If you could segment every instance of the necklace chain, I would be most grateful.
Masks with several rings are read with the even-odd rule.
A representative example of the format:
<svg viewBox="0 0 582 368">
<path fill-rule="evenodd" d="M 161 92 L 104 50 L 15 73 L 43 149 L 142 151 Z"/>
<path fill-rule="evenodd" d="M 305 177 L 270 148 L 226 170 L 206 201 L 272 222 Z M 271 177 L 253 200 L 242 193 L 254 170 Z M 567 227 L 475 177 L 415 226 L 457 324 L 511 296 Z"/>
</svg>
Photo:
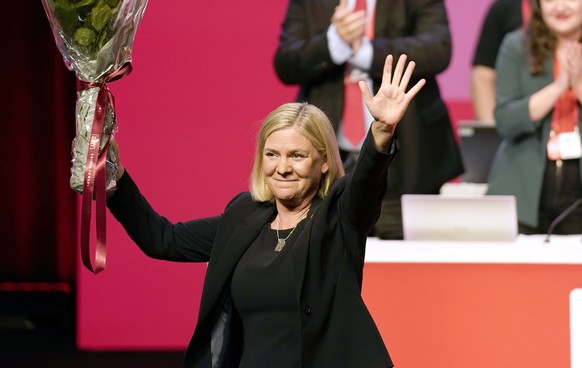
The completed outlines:
<svg viewBox="0 0 582 368">
<path fill-rule="evenodd" d="M 278 252 L 280 252 L 286 244 L 286 242 L 290 237 L 297 227 L 300 222 L 307 217 L 307 213 L 309 210 L 309 206 L 303 213 L 296 224 L 288 235 L 284 238 L 280 238 L 279 233 L 282 224 L 281 223 L 281 217 L 278 213 L 278 225 L 276 229 L 277 239 L 277 244 L 274 250 Z"/>
</svg>

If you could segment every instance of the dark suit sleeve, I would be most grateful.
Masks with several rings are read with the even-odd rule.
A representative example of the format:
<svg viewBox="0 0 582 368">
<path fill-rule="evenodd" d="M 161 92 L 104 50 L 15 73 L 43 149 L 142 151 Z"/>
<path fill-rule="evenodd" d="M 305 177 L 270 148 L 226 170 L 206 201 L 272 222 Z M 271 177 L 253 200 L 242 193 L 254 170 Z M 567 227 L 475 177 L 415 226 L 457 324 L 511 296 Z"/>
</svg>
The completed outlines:
<svg viewBox="0 0 582 368">
<path fill-rule="evenodd" d="M 389 1 L 378 0 L 376 8 L 376 33 L 372 42 L 374 54 L 370 75 L 377 80 L 381 79 L 385 59 L 388 54 L 392 54 L 396 60 L 402 54 L 407 54 L 409 60 L 414 60 L 416 64 L 414 75 L 418 77 L 433 76 L 445 70 L 448 66 L 452 57 L 451 38 L 446 8 L 443 0 Z"/>
<path fill-rule="evenodd" d="M 160 216 L 150 205 L 141 193 L 132 179 L 126 171 L 119 181 L 115 194 L 107 201 L 107 205 L 116 220 L 120 222 L 131 238 L 140 248 L 143 252 L 152 258 L 175 261 L 207 262 L 209 258 L 217 229 L 221 220 L 220 216 L 178 223 L 174 224 L 164 217 Z"/>
<path fill-rule="evenodd" d="M 345 180 L 345 185 L 337 204 L 337 213 L 342 224 L 343 232 L 342 237 L 345 248 L 361 281 L 361 271 L 363 267 L 365 258 L 366 240 L 372 228 L 380 215 L 381 204 L 387 187 L 387 171 L 390 164 L 397 152 L 399 147 L 396 137 L 392 140 L 387 153 L 377 152 L 370 130 L 363 143 L 359 158 L 353 174 L 349 174 L 340 180 Z"/>
<path fill-rule="evenodd" d="M 334 4 L 328 1 L 316 1 L 310 4 L 308 0 L 290 0 L 286 15 L 282 27 L 279 42 L 274 59 L 275 70 L 280 80 L 286 84 L 311 84 L 325 78 L 326 74 L 343 70 L 343 66 L 334 65 L 329 52 L 326 32 L 329 26 Z"/>
<path fill-rule="evenodd" d="M 378 152 L 373 142 L 371 131 L 369 131 L 361 149 L 359 159 L 353 174 L 348 180 L 345 191 L 340 201 L 340 212 L 343 218 L 362 235 L 366 236 L 376 221 L 380 213 L 381 203 L 384 197 L 387 186 L 387 173 L 388 167 L 398 150 L 398 140 L 394 138 L 387 153 Z"/>
</svg>

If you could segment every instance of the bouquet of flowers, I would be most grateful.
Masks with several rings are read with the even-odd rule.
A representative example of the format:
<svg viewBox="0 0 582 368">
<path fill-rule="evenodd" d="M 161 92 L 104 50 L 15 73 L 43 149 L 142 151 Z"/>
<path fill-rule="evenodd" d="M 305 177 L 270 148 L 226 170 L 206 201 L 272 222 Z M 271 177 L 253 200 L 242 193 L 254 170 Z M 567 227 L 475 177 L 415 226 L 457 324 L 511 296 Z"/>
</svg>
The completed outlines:
<svg viewBox="0 0 582 368">
<path fill-rule="evenodd" d="M 97 204 L 97 251 L 104 249 L 104 231 L 105 205 L 105 191 L 115 190 L 117 166 L 115 156 L 108 148 L 109 139 L 117 129 L 113 96 L 108 88 L 107 83 L 123 77 L 130 73 L 132 45 L 136 30 L 142 18 L 147 4 L 147 0 L 42 0 L 58 48 L 68 69 L 75 72 L 78 82 L 76 109 L 76 135 L 72 144 L 72 164 L 70 182 L 71 188 L 83 196 L 81 239 L 83 248 L 88 236 L 92 202 L 95 197 Z M 101 263 L 101 255 L 95 259 Z"/>
</svg>

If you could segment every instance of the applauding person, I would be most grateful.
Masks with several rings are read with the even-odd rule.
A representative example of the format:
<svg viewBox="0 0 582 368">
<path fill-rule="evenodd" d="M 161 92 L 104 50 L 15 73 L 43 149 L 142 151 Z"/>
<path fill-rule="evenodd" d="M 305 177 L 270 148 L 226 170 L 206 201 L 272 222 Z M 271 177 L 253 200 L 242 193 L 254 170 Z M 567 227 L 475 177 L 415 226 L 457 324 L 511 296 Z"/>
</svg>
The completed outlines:
<svg viewBox="0 0 582 368">
<path fill-rule="evenodd" d="M 488 194 L 515 195 L 517 202 L 520 233 L 546 233 L 552 221 L 569 206 L 582 197 L 580 122 L 580 104 L 582 93 L 582 0 L 533 0 L 530 24 L 526 29 L 512 32 L 503 41 L 496 65 L 496 98 L 495 119 L 499 133 L 503 136 L 504 142 L 490 173 Z M 555 232 L 565 234 L 580 233 L 582 229 L 582 206 L 556 226 Z"/>
</svg>

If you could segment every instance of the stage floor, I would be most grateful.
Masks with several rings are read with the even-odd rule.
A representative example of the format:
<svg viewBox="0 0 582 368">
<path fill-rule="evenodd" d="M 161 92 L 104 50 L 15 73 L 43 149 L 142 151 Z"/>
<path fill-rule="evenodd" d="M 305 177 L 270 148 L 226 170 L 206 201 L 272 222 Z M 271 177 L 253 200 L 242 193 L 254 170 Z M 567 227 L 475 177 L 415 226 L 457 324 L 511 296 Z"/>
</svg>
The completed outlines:
<svg viewBox="0 0 582 368">
<path fill-rule="evenodd" d="M 35 368 L 39 367 L 50 368 L 144 368 L 177 368 L 181 367 L 183 351 L 151 351 L 129 352 L 124 351 L 102 352 L 80 351 L 75 345 L 73 309 L 62 309 L 68 303 L 63 300 L 64 295 L 52 295 L 29 293 L 0 293 L 0 368 Z"/>
</svg>

